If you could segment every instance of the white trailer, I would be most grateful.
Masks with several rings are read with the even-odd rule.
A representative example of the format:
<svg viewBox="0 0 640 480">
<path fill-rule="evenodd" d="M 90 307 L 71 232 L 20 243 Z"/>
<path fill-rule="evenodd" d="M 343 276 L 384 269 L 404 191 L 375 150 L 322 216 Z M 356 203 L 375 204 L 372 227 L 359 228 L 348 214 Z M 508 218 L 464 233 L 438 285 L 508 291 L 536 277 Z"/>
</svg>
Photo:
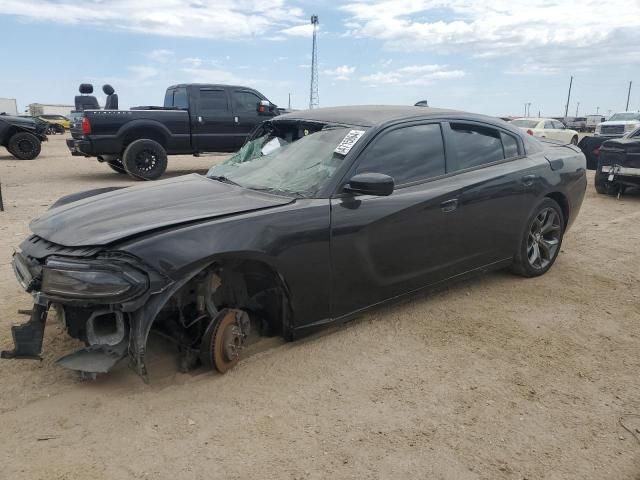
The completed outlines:
<svg viewBox="0 0 640 480">
<path fill-rule="evenodd" d="M 5 113 L 8 115 L 17 115 L 18 113 L 17 108 L 17 104 L 16 99 L 6 98 L 0 98 L 0 113 Z"/>
<path fill-rule="evenodd" d="M 75 109 L 74 105 L 53 104 L 49 104 L 33 103 L 28 105 L 29 111 L 30 116 L 51 115 L 58 115 L 69 116 L 71 111 Z"/>
</svg>

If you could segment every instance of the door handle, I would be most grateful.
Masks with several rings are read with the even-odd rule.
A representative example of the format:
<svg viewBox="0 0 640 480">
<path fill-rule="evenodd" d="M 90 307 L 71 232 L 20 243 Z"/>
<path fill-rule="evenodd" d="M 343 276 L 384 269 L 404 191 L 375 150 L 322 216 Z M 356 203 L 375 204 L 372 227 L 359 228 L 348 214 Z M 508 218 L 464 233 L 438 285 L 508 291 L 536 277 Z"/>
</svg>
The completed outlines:
<svg viewBox="0 0 640 480">
<path fill-rule="evenodd" d="M 239 123 L 239 119 L 236 115 L 234 118 L 234 123 Z"/>
<path fill-rule="evenodd" d="M 198 116 L 197 119 L 197 120 L 200 124 L 204 124 L 204 120 L 203 120 L 202 116 Z"/>
<path fill-rule="evenodd" d="M 522 182 L 525 187 L 529 187 L 532 186 L 536 177 L 535 175 L 526 175 L 522 177 Z"/>
<path fill-rule="evenodd" d="M 441 208 L 444 213 L 447 213 L 452 212 L 457 209 L 458 203 L 458 199 L 452 199 L 441 203 Z"/>
</svg>

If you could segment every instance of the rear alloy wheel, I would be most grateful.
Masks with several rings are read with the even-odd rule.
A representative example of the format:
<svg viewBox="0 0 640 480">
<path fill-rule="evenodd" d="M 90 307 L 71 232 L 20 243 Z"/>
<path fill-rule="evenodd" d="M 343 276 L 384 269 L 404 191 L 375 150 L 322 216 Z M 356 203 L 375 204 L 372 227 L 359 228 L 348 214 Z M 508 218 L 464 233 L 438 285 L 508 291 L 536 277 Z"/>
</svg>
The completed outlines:
<svg viewBox="0 0 640 480">
<path fill-rule="evenodd" d="M 515 260 L 513 270 L 520 275 L 527 277 L 534 277 L 546 273 L 554 263 L 560 250 L 564 232 L 564 219 L 563 214 L 557 202 L 549 198 L 545 198 L 535 210 L 529 220 L 520 245 L 520 250 Z"/>
<path fill-rule="evenodd" d="M 15 158 L 22 160 L 32 160 L 38 157 L 41 151 L 41 141 L 34 135 L 27 132 L 17 132 L 9 140 L 7 147 L 7 149 Z"/>
<path fill-rule="evenodd" d="M 148 139 L 141 139 L 133 142 L 127 146 L 122 157 L 122 162 L 127 173 L 136 180 L 155 180 L 162 176 L 167 167 L 167 155 L 165 150 L 158 142 Z"/>
</svg>

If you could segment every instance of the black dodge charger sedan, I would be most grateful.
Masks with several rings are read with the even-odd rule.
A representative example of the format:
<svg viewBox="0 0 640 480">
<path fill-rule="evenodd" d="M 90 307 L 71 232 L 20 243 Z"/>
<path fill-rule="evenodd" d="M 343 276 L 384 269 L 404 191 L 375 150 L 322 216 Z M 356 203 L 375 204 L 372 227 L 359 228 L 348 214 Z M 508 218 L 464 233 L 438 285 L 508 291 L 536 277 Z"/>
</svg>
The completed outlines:
<svg viewBox="0 0 640 480">
<path fill-rule="evenodd" d="M 12 260 L 17 279 L 35 300 L 29 322 L 13 327 L 14 349 L 2 352 L 3 358 L 40 358 L 47 312 L 54 308 L 69 335 L 83 341 L 87 347 L 58 359 L 61 365 L 91 375 L 107 371 L 127 355 L 132 368 L 145 378 L 145 348 L 151 330 L 177 343 L 183 369 L 203 364 L 224 372 L 236 364 L 245 346 L 265 334 L 294 339 L 327 326 L 343 322 L 375 306 L 455 280 L 504 267 L 529 278 L 543 274 L 555 263 L 564 234 L 579 212 L 586 188 L 585 157 L 575 146 L 541 142 L 497 119 L 449 110 L 399 106 L 357 106 L 293 112 L 270 119 L 257 127 L 241 150 L 203 176 L 194 174 L 128 188 L 91 191 L 64 197 L 31 223 L 32 235 L 23 242 Z"/>
</svg>

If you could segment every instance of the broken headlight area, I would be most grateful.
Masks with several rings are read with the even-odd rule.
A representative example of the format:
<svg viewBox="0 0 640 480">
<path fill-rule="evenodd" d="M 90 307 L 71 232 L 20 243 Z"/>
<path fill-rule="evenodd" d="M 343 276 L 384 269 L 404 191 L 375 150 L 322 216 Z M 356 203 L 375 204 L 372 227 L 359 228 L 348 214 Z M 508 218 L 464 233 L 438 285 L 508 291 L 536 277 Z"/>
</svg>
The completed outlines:
<svg viewBox="0 0 640 480">
<path fill-rule="evenodd" d="M 104 260 L 84 261 L 50 258 L 42 270 L 41 290 L 46 296 L 63 298 L 88 300 L 97 303 L 115 303 L 130 299 L 142 293 L 148 289 L 149 283 L 148 278 L 145 274 L 126 264 L 117 262 L 108 262 Z"/>
</svg>

